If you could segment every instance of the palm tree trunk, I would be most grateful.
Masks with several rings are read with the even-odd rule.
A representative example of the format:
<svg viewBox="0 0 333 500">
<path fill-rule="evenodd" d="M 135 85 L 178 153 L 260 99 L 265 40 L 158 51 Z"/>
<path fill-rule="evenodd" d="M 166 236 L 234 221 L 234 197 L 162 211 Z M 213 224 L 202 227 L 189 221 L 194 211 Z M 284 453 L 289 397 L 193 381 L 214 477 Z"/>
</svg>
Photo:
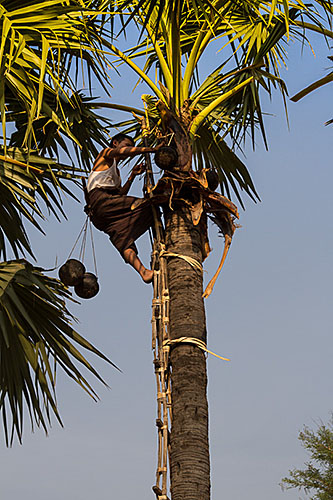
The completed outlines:
<svg viewBox="0 0 333 500">
<path fill-rule="evenodd" d="M 170 442 L 171 495 L 173 500 L 210 500 L 210 469 L 208 435 L 208 406 L 206 393 L 207 385 L 206 362 L 205 354 L 197 347 L 192 344 L 174 344 L 171 350 L 172 382 L 172 422 Z M 202 273 L 194 269 L 182 258 L 169 258 L 168 269 L 170 300 L 170 336 L 172 340 L 181 337 L 193 337 L 206 341 L 205 311 L 202 296 Z M 184 208 L 165 213 L 167 251 L 191 257 L 202 263 L 200 228 L 193 225 L 188 209 Z"/>
</svg>

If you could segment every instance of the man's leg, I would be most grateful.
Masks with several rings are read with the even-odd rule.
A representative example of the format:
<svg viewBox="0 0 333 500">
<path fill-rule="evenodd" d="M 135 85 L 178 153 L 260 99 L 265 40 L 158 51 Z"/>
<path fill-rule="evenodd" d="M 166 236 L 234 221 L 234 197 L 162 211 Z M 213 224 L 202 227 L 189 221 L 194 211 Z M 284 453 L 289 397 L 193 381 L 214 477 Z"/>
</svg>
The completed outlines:
<svg viewBox="0 0 333 500">
<path fill-rule="evenodd" d="M 125 261 L 128 263 L 138 272 L 145 283 L 151 283 L 153 279 L 153 271 L 145 268 L 135 252 L 132 248 L 127 248 L 127 249 L 123 251 L 123 256 Z"/>
</svg>

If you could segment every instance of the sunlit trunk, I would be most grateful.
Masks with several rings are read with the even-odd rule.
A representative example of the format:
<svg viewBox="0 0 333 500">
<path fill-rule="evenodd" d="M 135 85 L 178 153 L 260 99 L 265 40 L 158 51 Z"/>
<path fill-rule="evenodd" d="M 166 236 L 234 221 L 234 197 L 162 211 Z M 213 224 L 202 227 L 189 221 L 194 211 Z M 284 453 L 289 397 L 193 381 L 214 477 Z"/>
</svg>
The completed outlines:
<svg viewBox="0 0 333 500">
<path fill-rule="evenodd" d="M 208 417 L 206 359 L 202 350 L 192 344 L 181 343 L 173 346 L 171 350 L 172 380 L 172 424 L 170 442 L 171 492 L 172 500 L 210 500 L 210 467 L 208 437 Z M 170 301 L 170 331 L 171 339 L 183 337 L 197 338 L 206 341 L 205 311 L 202 296 L 202 272 L 194 269 L 182 258 L 168 258 L 168 270 Z M 200 229 L 193 225 L 189 212 L 185 207 L 166 212 L 166 242 L 168 251 L 194 258 L 201 263 L 202 255 Z"/>
</svg>

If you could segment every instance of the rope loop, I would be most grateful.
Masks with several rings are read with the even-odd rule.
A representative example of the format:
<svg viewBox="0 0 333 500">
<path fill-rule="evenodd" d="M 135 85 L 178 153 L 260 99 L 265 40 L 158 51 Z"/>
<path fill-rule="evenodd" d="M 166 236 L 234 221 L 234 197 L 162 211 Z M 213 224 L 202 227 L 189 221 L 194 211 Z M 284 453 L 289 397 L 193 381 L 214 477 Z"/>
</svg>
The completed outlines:
<svg viewBox="0 0 333 500">
<path fill-rule="evenodd" d="M 160 252 L 159 256 L 162 257 L 171 257 L 180 258 L 184 260 L 189 264 L 197 271 L 203 272 L 203 267 L 201 263 L 197 260 L 191 257 L 184 255 L 167 251 L 163 249 Z"/>
<path fill-rule="evenodd" d="M 165 346 L 166 347 L 174 345 L 180 343 L 186 343 L 195 345 L 200 349 L 205 352 L 209 353 L 218 358 L 225 361 L 230 361 L 230 359 L 228 358 L 223 357 L 207 349 L 206 343 L 200 339 L 192 337 L 179 337 L 181 338 L 173 339 L 168 339 L 163 341 L 163 347 Z"/>
<path fill-rule="evenodd" d="M 98 275 L 97 266 L 96 254 L 93 236 L 92 223 L 88 215 L 87 216 L 80 231 L 70 252 L 67 258 L 68 261 L 73 254 L 76 247 L 79 243 L 79 240 L 82 238 L 81 244 L 80 245 L 78 259 L 83 262 L 85 255 L 88 236 L 88 232 L 89 230 L 92 250 L 93 261 L 94 265 L 94 269 L 96 276 Z"/>
</svg>

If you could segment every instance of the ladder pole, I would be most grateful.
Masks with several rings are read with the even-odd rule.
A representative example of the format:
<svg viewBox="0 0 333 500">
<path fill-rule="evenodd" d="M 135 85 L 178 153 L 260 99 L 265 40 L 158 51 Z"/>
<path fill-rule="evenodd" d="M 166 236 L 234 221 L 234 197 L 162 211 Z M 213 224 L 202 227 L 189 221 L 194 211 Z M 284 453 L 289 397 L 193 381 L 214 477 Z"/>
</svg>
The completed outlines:
<svg viewBox="0 0 333 500">
<path fill-rule="evenodd" d="M 169 353 L 170 347 L 164 345 L 164 341 L 169 339 L 169 295 L 166 262 L 163 252 L 165 248 L 163 239 L 164 235 L 159 211 L 152 202 L 152 209 L 155 229 L 152 260 L 152 268 L 154 272 L 153 285 L 152 324 L 152 346 L 154 354 L 154 362 L 157 391 L 157 416 L 156 425 L 158 429 L 158 443 L 156 477 L 156 484 L 152 487 L 157 500 L 167 500 L 169 441 L 169 425 L 171 413 Z M 153 195 L 154 179 L 150 154 L 145 152 L 146 174 L 146 187 L 148 196 L 152 201 Z M 144 146 L 148 148 L 148 124 L 144 116 L 141 123 Z"/>
</svg>

